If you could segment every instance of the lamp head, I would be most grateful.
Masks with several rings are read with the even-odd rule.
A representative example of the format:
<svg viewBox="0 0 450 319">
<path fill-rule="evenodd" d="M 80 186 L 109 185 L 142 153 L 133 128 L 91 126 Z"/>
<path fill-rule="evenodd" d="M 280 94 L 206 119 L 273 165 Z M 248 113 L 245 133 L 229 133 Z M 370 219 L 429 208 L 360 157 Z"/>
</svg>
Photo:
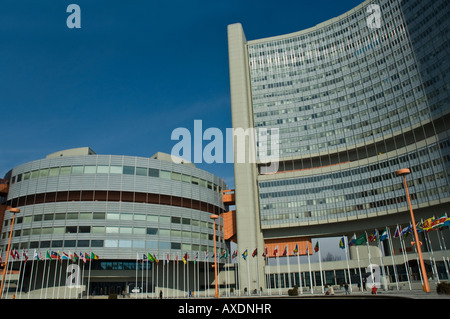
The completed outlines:
<svg viewBox="0 0 450 319">
<path fill-rule="evenodd" d="M 402 176 L 410 174 L 410 169 L 406 168 L 405 169 L 401 169 L 396 172 L 397 176 Z"/>
<path fill-rule="evenodd" d="M 20 209 L 16 208 L 10 208 L 9 211 L 14 214 L 17 213 L 21 212 L 20 211 Z"/>
<path fill-rule="evenodd" d="M 215 214 L 209 216 L 211 217 L 209 218 L 213 219 L 217 219 L 219 216 Z"/>
</svg>

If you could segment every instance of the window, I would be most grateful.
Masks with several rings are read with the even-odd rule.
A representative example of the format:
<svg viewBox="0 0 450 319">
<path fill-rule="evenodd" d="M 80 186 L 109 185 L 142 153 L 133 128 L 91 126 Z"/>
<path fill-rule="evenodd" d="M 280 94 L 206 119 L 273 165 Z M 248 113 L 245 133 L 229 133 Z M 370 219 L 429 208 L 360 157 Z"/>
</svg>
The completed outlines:
<svg viewBox="0 0 450 319">
<path fill-rule="evenodd" d="M 96 172 L 96 166 L 85 166 L 84 169 L 84 173 L 87 174 L 95 174 Z"/>
<path fill-rule="evenodd" d="M 110 167 L 108 166 L 98 166 L 97 169 L 97 173 L 100 174 L 108 174 L 109 172 Z"/>
<path fill-rule="evenodd" d="M 156 228 L 147 228 L 147 235 L 157 235 L 158 233 L 158 229 Z"/>
<path fill-rule="evenodd" d="M 160 170 L 156 169 L 149 168 L 148 171 L 148 176 L 155 177 L 159 177 L 159 171 Z"/>
<path fill-rule="evenodd" d="M 73 165 L 71 174 L 74 175 L 82 175 L 83 173 L 83 166 L 74 166 Z"/>
<path fill-rule="evenodd" d="M 134 175 L 135 173 L 135 167 L 131 166 L 124 166 L 123 169 L 123 174 L 130 175 Z"/>
<path fill-rule="evenodd" d="M 141 176 L 146 176 L 148 175 L 147 170 L 147 168 L 137 167 L 136 168 L 136 175 Z"/>
<path fill-rule="evenodd" d="M 160 173 L 160 177 L 164 179 L 171 179 L 171 173 L 172 172 L 168 171 L 161 170 Z"/>
<path fill-rule="evenodd" d="M 123 170 L 124 169 L 120 166 L 110 166 L 110 174 L 122 174 Z"/>
</svg>

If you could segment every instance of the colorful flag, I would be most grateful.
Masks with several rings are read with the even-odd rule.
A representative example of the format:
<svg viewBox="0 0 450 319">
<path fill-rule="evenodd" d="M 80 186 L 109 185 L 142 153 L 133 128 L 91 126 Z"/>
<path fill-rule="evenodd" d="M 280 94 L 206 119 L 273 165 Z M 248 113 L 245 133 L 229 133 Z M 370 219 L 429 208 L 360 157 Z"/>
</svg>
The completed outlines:
<svg viewBox="0 0 450 319">
<path fill-rule="evenodd" d="M 398 224 L 397 226 L 393 236 L 394 238 L 398 238 L 400 235 L 402 231 L 401 232 L 401 228 L 399 228 Z"/>
<path fill-rule="evenodd" d="M 297 243 L 293 251 L 293 254 L 297 254 L 299 252 L 298 245 Z"/>
<path fill-rule="evenodd" d="M 422 226 L 423 230 L 428 231 L 432 229 L 432 224 L 434 220 L 434 217 L 432 217 L 428 219 L 424 221 L 423 220 Z"/>
<path fill-rule="evenodd" d="M 345 241 L 344 237 L 342 237 L 339 242 L 339 248 L 344 249 L 345 249 Z"/>
<path fill-rule="evenodd" d="M 99 258 L 100 257 L 92 252 L 91 253 L 90 259 L 91 258 L 93 260 L 98 260 Z"/>
<path fill-rule="evenodd" d="M 242 255 L 242 256 L 244 259 L 245 261 L 248 255 L 248 250 L 246 249 Z"/>
<path fill-rule="evenodd" d="M 386 228 L 380 235 L 379 240 L 382 241 L 386 239 L 388 235 L 388 229 Z"/>
<path fill-rule="evenodd" d="M 278 246 L 276 246 L 273 253 L 274 256 L 277 256 L 278 252 Z"/>
<path fill-rule="evenodd" d="M 60 257 L 59 254 L 57 252 L 51 251 L 51 259 L 58 259 L 59 261 Z"/>
<path fill-rule="evenodd" d="M 348 242 L 348 246 L 352 246 L 355 245 L 356 241 L 356 234 L 354 234 L 351 239 L 349 243 Z"/>
<path fill-rule="evenodd" d="M 375 241 L 377 238 L 377 230 L 375 229 L 372 235 L 369 236 L 369 243 Z"/>
<path fill-rule="evenodd" d="M 226 250 L 225 249 L 222 253 L 221 257 L 219 258 L 221 259 L 229 257 L 228 256 L 228 251 Z"/>
<path fill-rule="evenodd" d="M 317 252 L 319 251 L 319 243 L 317 240 L 315 247 L 314 246 L 314 251 Z"/>
<path fill-rule="evenodd" d="M 362 234 L 356 238 L 355 243 L 355 245 L 362 245 L 367 243 L 367 238 L 365 233 Z"/>
<path fill-rule="evenodd" d="M 447 218 L 447 216 L 446 214 L 440 217 L 441 218 L 435 219 L 432 223 L 432 227 L 433 231 L 435 229 L 441 228 L 440 227 L 444 226 L 444 224 Z"/>
<path fill-rule="evenodd" d="M 252 254 L 252 258 L 253 257 L 257 256 L 257 249 L 256 247 Z"/>
<path fill-rule="evenodd" d="M 286 257 L 284 256 L 287 256 L 287 246 L 286 246 L 284 251 L 282 255 L 282 256 Z"/>
<path fill-rule="evenodd" d="M 411 233 L 412 228 L 411 223 L 409 226 L 403 229 L 402 228 L 401 236 L 402 234 L 405 238 L 409 233 Z"/>
<path fill-rule="evenodd" d="M 68 254 L 64 252 L 63 253 L 63 254 L 61 258 L 67 260 L 71 259 L 70 258 Z"/>
</svg>

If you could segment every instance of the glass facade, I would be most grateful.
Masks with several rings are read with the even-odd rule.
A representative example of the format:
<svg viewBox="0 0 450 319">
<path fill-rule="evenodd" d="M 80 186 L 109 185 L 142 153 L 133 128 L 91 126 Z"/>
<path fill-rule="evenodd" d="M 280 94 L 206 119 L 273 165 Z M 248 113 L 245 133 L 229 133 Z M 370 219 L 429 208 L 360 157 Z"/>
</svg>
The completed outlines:
<svg viewBox="0 0 450 319">
<path fill-rule="evenodd" d="M 316 27 L 292 34 L 247 42 L 248 61 L 251 90 L 251 107 L 254 127 L 279 128 L 279 149 L 280 165 L 278 174 L 257 176 L 261 228 L 295 226 L 342 221 L 352 218 L 364 218 L 404 211 L 406 198 L 402 185 L 394 173 L 401 168 L 410 168 L 412 173 L 409 182 L 412 204 L 447 203 L 450 198 L 449 82 L 450 67 L 449 58 L 449 1 L 368 1 L 338 18 L 324 23 Z M 379 28 L 369 28 L 367 6 L 374 4 L 380 6 L 381 24 Z"/>
<path fill-rule="evenodd" d="M 18 166 L 10 172 L 10 187 L 7 200 L 7 205 L 20 208 L 20 212 L 16 217 L 11 245 L 12 249 L 37 251 L 44 255 L 47 250 L 63 251 L 67 252 L 92 251 L 104 260 L 109 259 L 114 260 L 135 259 L 137 253 L 144 254 L 148 252 L 160 258 L 181 259 L 186 254 L 193 256 L 214 251 L 213 221 L 209 218 L 211 214 L 219 214 L 223 212 L 222 191 L 226 186 L 224 182 L 215 176 L 192 166 L 178 164 L 156 159 L 122 156 L 88 155 L 43 159 Z M 5 216 L 1 237 L 2 250 L 6 251 L 12 216 Z M 221 218 L 217 224 L 218 249 L 223 250 L 225 246 L 223 239 L 222 224 Z"/>
</svg>

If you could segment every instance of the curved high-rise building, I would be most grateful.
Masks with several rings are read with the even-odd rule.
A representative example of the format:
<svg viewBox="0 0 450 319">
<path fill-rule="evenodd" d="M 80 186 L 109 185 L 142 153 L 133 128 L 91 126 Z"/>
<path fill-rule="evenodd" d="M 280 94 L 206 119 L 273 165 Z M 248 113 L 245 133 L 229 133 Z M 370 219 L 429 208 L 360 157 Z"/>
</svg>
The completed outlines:
<svg viewBox="0 0 450 319">
<path fill-rule="evenodd" d="M 187 295 L 187 290 L 197 290 L 209 288 L 214 279 L 213 272 L 206 274 L 205 261 L 212 262 L 211 257 L 214 253 L 214 221 L 209 217 L 213 214 L 221 215 L 224 211 L 221 191 L 227 188 L 221 179 L 188 163 L 174 165 L 169 154 L 159 153 L 150 158 L 108 155 L 97 155 L 89 148 L 78 148 L 54 153 L 45 158 L 20 165 L 12 169 L 5 178 L 10 184 L 5 206 L 20 208 L 20 213 L 16 214 L 11 243 L 11 250 L 18 253 L 20 258 L 10 257 L 10 261 L 15 261 L 13 269 L 19 271 L 19 260 L 23 261 L 22 253 L 28 252 L 28 267 L 21 273 L 25 283 L 20 283 L 22 291 L 38 291 L 42 288 L 65 286 L 66 269 L 65 258 L 80 264 L 73 256 L 94 258 L 89 267 L 85 266 L 80 282 L 86 286 L 88 280 L 89 294 L 97 294 L 131 292 L 137 284 L 140 292 L 153 292 L 156 288 L 182 296 Z M 13 216 L 6 210 L 2 231 L 1 244 L 4 261 Z M 221 217 L 217 222 L 217 250 L 222 253 L 224 246 Z M 49 264 L 54 258 L 63 261 L 63 280 L 61 285 L 59 264 Z M 194 282 L 194 260 L 199 262 L 197 276 Z M 41 293 L 33 297 L 43 297 Z"/>
<path fill-rule="evenodd" d="M 278 172 L 264 175 L 263 163 L 235 163 L 237 238 L 240 247 L 263 251 L 270 244 L 279 243 L 278 251 L 283 251 L 289 238 L 302 238 L 306 240 L 312 236 L 351 235 L 355 232 L 400 224 L 406 225 L 409 221 L 407 201 L 401 178 L 396 176 L 397 169 L 408 168 L 412 171 L 407 178 L 413 208 L 418 220 L 444 214 L 450 210 L 450 41 L 450 3 L 446 1 L 408 1 L 368 0 L 346 13 L 308 29 L 293 33 L 262 39 L 247 41 L 240 23 L 228 26 L 231 98 L 233 128 L 278 129 L 278 140 L 267 147 L 278 154 Z M 253 282 L 264 282 L 263 260 L 251 261 Z M 307 253 L 305 244 L 302 253 Z"/>
</svg>

